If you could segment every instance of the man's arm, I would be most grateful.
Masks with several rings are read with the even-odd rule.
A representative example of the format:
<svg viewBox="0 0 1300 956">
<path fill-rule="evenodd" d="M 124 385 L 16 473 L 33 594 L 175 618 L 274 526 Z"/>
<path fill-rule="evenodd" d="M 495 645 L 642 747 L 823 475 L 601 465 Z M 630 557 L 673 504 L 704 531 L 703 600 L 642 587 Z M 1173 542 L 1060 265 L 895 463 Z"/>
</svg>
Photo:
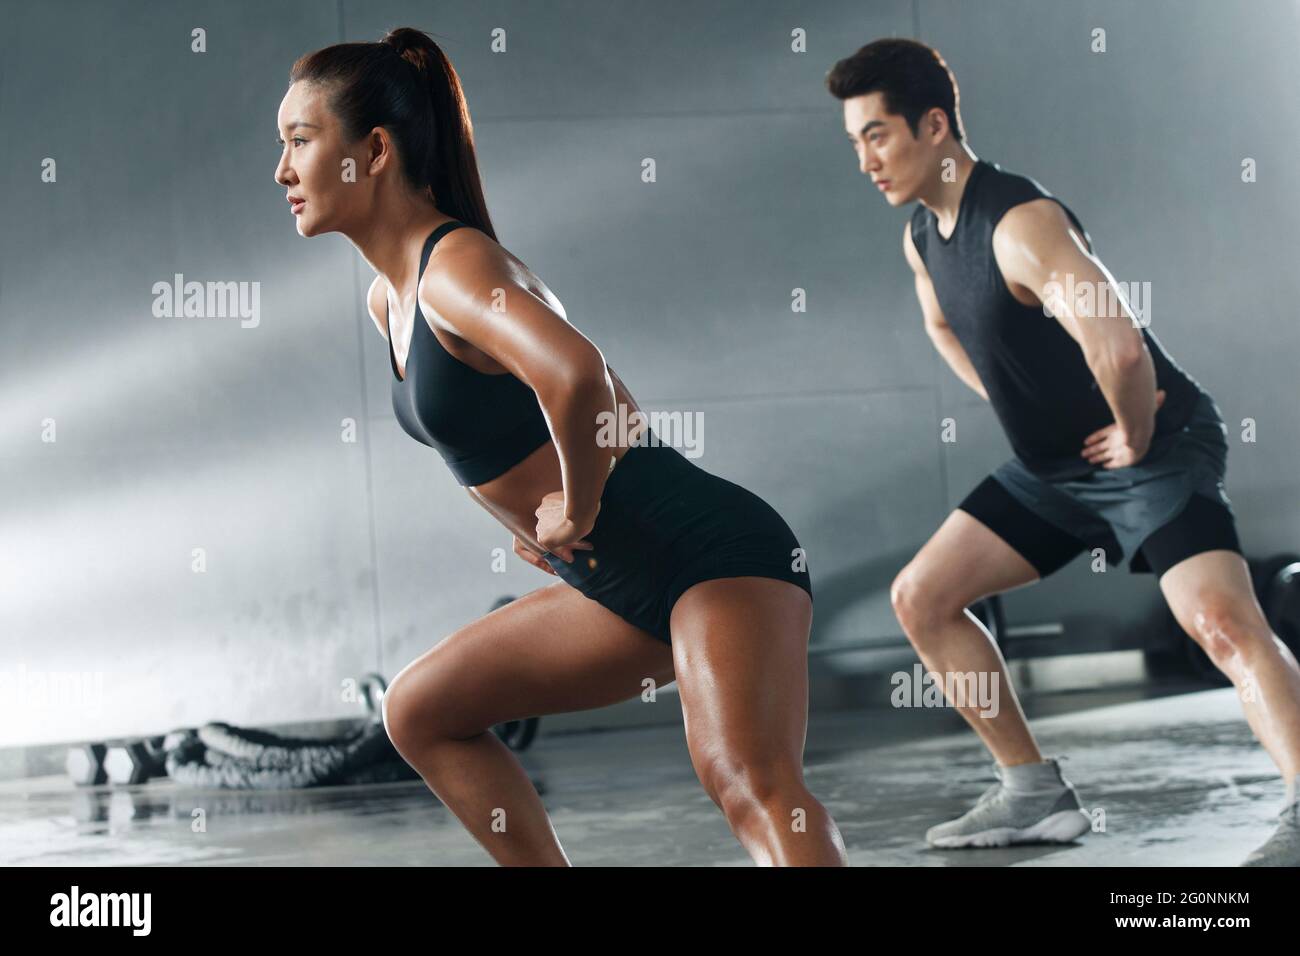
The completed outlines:
<svg viewBox="0 0 1300 956">
<path fill-rule="evenodd" d="M 968 355 L 944 318 L 928 273 L 911 240 L 910 221 L 904 227 L 904 255 L 914 272 L 916 294 L 922 307 L 926 332 L 941 355 L 960 379 L 987 402 L 988 396 Z"/>
<path fill-rule="evenodd" d="M 1008 286 L 1019 286 L 1047 305 L 1056 318 L 1081 347 L 1086 362 L 1097 381 L 1134 460 L 1145 454 L 1154 432 L 1154 418 L 1157 405 L 1154 365 L 1137 323 L 1105 266 L 1094 256 L 1061 206 L 1053 200 L 1039 199 L 1009 209 L 993 233 L 995 259 Z M 1068 289 L 1071 275 L 1074 289 L 1089 287 L 1094 294 L 1071 302 L 1056 290 Z"/>
</svg>

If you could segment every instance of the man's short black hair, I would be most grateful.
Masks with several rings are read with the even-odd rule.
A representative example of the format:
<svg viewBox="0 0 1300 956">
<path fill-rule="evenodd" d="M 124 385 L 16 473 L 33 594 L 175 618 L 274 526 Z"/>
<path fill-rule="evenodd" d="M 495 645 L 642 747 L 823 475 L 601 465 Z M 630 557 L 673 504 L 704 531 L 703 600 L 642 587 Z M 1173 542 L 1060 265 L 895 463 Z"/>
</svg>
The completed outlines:
<svg viewBox="0 0 1300 956">
<path fill-rule="evenodd" d="M 945 111 L 953 137 L 960 143 L 964 138 L 959 109 L 959 90 L 954 76 L 938 52 L 925 44 L 905 38 L 884 38 L 869 43 L 852 55 L 837 62 L 827 74 L 826 82 L 829 93 L 841 100 L 881 91 L 886 112 L 903 116 L 915 137 L 918 133 L 920 119 L 929 109 L 937 107 Z"/>
</svg>

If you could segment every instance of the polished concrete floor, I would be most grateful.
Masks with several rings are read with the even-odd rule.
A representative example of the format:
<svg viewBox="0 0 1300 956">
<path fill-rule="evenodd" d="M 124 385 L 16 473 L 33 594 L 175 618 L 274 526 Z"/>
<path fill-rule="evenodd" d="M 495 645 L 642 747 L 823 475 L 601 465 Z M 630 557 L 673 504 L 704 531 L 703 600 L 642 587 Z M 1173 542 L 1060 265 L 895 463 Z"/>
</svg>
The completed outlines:
<svg viewBox="0 0 1300 956">
<path fill-rule="evenodd" d="M 1232 688 L 1182 693 L 1144 689 L 1127 695 L 1063 694 L 1032 699 L 1026 706 L 1045 755 L 1065 755 L 1064 772 L 1075 784 L 1088 811 L 1104 810 L 1105 829 L 1069 846 L 953 851 L 926 850 L 921 837 L 927 826 L 962 813 L 992 781 L 989 757 L 954 712 L 945 709 L 840 711 L 813 715 L 805 760 L 808 785 L 834 815 L 855 865 L 1232 866 L 1269 835 L 1284 792 L 1280 777 L 1249 731 Z M 0 785 L 0 863 L 7 865 L 490 865 L 490 859 L 420 782 L 268 793 L 182 790 L 166 779 L 126 790 L 78 790 L 62 778 L 48 777 Z M 522 758 L 545 800 L 565 850 L 576 865 L 749 865 L 749 860 L 694 777 L 679 725 L 598 733 L 543 735 Z M 207 832 L 193 832 L 194 809 L 203 808 Z"/>
</svg>

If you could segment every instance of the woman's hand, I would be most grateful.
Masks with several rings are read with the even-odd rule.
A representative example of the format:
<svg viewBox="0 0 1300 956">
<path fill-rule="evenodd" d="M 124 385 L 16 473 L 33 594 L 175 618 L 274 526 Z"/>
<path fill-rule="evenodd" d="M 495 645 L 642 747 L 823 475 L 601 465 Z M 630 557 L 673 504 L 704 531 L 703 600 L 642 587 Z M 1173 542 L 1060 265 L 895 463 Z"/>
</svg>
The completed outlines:
<svg viewBox="0 0 1300 956">
<path fill-rule="evenodd" d="M 1086 438 L 1081 455 L 1091 463 L 1110 469 L 1127 467 L 1137 463 L 1145 456 L 1150 446 L 1150 438 L 1141 448 L 1130 444 L 1129 437 L 1117 423 L 1113 423 L 1093 433 Z M 1157 390 L 1155 398 L 1155 407 L 1157 411 L 1163 404 L 1166 394 L 1165 390 Z"/>
<path fill-rule="evenodd" d="M 539 544 L 549 552 L 558 556 L 567 563 L 573 563 L 573 549 L 592 550 L 594 546 L 581 538 L 590 531 L 592 527 L 580 528 L 564 516 L 564 492 L 558 491 L 546 494 L 535 512 L 537 516 L 536 537 Z M 594 525 L 594 515 L 590 524 Z"/>
<path fill-rule="evenodd" d="M 558 576 L 554 570 L 545 559 L 529 548 L 515 535 L 513 542 L 514 553 L 526 562 L 553 576 Z"/>
</svg>

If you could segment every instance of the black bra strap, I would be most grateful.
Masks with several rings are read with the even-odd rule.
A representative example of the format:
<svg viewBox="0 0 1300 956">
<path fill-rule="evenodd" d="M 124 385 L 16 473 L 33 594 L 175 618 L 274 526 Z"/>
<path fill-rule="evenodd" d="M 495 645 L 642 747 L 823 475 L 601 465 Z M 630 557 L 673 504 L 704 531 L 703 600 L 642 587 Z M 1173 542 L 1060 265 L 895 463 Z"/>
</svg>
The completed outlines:
<svg viewBox="0 0 1300 956">
<path fill-rule="evenodd" d="M 443 236 L 456 229 L 468 225 L 463 222 L 453 220 L 441 225 L 430 234 L 423 248 L 418 276 L 422 276 L 434 246 Z"/>
</svg>

